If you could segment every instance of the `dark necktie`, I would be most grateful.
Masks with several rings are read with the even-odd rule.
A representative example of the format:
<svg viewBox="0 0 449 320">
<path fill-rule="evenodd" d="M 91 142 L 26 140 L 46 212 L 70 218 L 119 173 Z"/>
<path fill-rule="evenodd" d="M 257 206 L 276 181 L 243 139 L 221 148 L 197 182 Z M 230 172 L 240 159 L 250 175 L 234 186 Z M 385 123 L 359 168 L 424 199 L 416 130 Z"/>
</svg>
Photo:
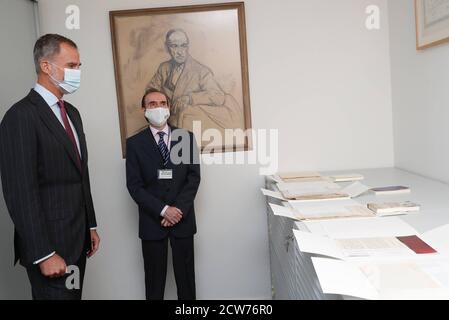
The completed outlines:
<svg viewBox="0 0 449 320">
<path fill-rule="evenodd" d="M 72 143 L 75 152 L 77 157 L 77 164 L 79 168 L 80 170 L 81 168 L 81 160 L 79 151 L 77 146 L 75 137 L 72 129 L 70 125 L 65 107 L 64 102 L 63 100 L 59 100 L 57 104 L 60 108 L 60 110 L 65 130 L 68 136 Z"/>
<path fill-rule="evenodd" d="M 166 166 L 168 162 L 169 158 L 169 151 L 167 146 L 164 141 L 164 138 L 165 132 L 160 131 L 160 132 L 156 133 L 158 134 L 160 138 L 158 144 L 159 150 L 163 159 L 163 163 L 165 167 Z"/>
</svg>

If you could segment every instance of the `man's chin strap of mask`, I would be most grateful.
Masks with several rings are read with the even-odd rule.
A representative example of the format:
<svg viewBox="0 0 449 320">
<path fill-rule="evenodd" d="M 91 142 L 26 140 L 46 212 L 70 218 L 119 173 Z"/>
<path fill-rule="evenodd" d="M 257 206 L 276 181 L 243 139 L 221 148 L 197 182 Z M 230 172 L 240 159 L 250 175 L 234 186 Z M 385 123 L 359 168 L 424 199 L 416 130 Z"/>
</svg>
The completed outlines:
<svg viewBox="0 0 449 320">
<path fill-rule="evenodd" d="M 74 93 L 80 86 L 81 70 L 64 68 L 64 80 L 60 81 L 56 79 L 50 74 L 49 75 L 52 80 L 56 85 L 62 89 L 65 94 L 67 94 Z M 49 62 L 58 68 L 63 69 L 62 68 L 53 63 Z"/>
</svg>

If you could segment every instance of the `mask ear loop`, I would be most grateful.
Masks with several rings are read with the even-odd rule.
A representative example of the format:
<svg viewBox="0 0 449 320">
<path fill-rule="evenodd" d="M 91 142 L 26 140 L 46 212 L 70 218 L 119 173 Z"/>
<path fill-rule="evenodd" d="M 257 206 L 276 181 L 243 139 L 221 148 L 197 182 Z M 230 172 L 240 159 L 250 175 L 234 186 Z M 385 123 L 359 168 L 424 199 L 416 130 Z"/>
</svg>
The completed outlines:
<svg viewBox="0 0 449 320">
<path fill-rule="evenodd" d="M 52 65 L 53 65 L 61 70 L 65 71 L 64 72 L 64 79 L 61 81 L 58 80 L 54 78 L 51 74 L 49 75 L 52 80 L 59 86 L 62 84 L 67 85 L 75 89 L 77 89 L 76 87 L 72 85 L 65 82 L 66 74 L 66 68 L 63 68 L 49 61 L 47 62 Z"/>
<path fill-rule="evenodd" d="M 63 84 L 63 81 L 60 81 L 54 78 L 51 72 L 50 74 L 48 74 L 51 79 L 51 81 L 52 79 L 54 83 L 59 86 L 62 82 Z M 61 68 L 57 65 L 49 61 L 47 62 L 53 66 L 58 67 L 56 68 L 63 69 Z"/>
</svg>

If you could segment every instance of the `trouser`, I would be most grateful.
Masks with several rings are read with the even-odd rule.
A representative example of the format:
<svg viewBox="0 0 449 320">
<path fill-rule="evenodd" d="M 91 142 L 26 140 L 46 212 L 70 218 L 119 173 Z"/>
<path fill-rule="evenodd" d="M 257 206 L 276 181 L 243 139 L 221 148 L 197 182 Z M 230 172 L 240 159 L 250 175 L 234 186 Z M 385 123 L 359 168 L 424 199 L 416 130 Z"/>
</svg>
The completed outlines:
<svg viewBox="0 0 449 320">
<path fill-rule="evenodd" d="M 142 240 L 142 246 L 144 262 L 146 297 L 147 300 L 162 300 L 164 296 L 167 268 L 168 239 L 170 239 L 170 243 L 172 250 L 174 272 L 177 289 L 177 295 L 179 300 L 196 300 L 194 265 L 194 252 L 193 235 L 185 238 L 176 238 L 171 236 L 160 240 Z"/>
<path fill-rule="evenodd" d="M 74 265 L 78 267 L 79 273 L 68 270 L 73 272 L 57 278 L 52 278 L 46 277 L 42 274 L 38 265 L 30 266 L 26 268 L 32 291 L 32 296 L 33 300 L 81 300 L 86 261 L 86 256 L 83 252 L 82 255 Z M 79 276 L 79 289 L 69 289 L 73 288 L 78 280 L 77 273 Z"/>
</svg>

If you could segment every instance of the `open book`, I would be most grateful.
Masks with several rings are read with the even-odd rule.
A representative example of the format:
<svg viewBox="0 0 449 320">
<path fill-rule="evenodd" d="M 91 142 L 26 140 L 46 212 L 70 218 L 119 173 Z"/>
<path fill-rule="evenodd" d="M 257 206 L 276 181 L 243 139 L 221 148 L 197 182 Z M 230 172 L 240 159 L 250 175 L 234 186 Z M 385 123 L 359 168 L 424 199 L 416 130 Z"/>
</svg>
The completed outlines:
<svg viewBox="0 0 449 320">
<path fill-rule="evenodd" d="M 320 175 L 320 173 L 316 172 L 290 172 L 288 173 L 278 173 L 277 176 L 279 181 L 292 183 L 290 182 L 303 182 L 320 181 L 324 181 L 328 179 Z"/>
<path fill-rule="evenodd" d="M 339 185 L 328 181 L 313 181 L 309 182 L 305 182 L 287 183 L 282 182 L 277 184 L 277 186 L 284 198 L 291 200 L 317 200 L 340 199 L 348 199 L 350 198 L 349 194 L 343 191 Z"/>
<path fill-rule="evenodd" d="M 418 235 L 399 236 L 377 237 L 349 238 L 343 238 L 337 239 L 298 230 L 294 230 L 299 249 L 304 252 L 323 255 L 343 260 L 348 260 L 361 257 L 408 257 L 416 255 L 429 254 L 434 254 L 438 252 L 427 243 Z"/>
<path fill-rule="evenodd" d="M 299 220 L 317 220 L 341 218 L 358 217 L 375 217 L 375 214 L 365 206 L 356 201 L 350 199 L 348 200 L 330 200 L 322 202 L 323 201 L 300 202 L 290 201 L 289 204 L 294 212 L 294 217 Z"/>
</svg>

